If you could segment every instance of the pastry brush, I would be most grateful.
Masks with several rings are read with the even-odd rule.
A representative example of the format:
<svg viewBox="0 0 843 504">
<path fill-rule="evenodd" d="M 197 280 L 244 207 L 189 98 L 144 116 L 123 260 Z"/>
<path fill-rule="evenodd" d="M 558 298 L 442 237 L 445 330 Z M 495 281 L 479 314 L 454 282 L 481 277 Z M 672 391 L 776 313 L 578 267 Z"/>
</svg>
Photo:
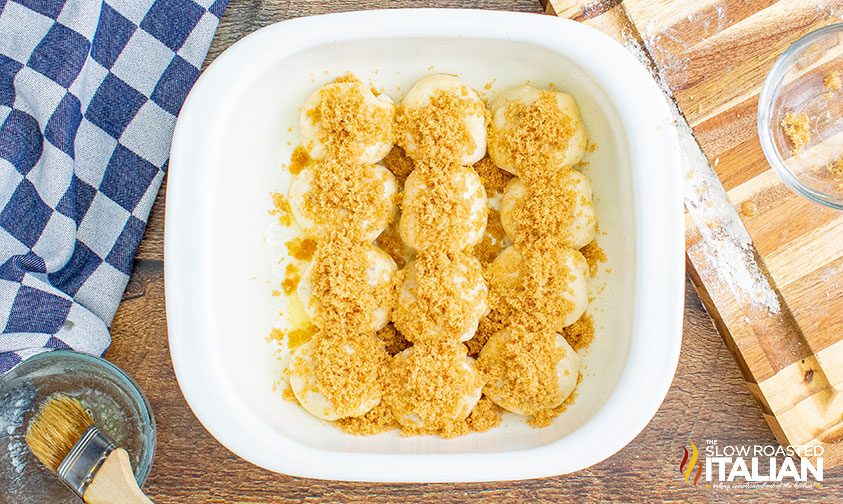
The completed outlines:
<svg viewBox="0 0 843 504">
<path fill-rule="evenodd" d="M 117 447 L 109 437 L 94 425 L 93 419 L 78 400 L 62 394 L 57 394 L 46 400 L 29 424 L 26 435 L 26 443 L 37 459 L 58 476 L 60 480 L 85 502 L 89 504 L 146 504 L 151 502 L 139 488 L 132 472 L 128 454 L 125 449 Z"/>
</svg>

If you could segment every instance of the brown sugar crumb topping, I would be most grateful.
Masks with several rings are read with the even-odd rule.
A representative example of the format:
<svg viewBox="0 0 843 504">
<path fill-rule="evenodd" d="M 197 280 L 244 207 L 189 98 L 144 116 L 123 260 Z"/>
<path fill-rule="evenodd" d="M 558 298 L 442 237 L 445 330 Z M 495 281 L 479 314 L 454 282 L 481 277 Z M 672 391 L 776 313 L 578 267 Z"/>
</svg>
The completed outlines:
<svg viewBox="0 0 843 504">
<path fill-rule="evenodd" d="M 465 236 L 473 232 L 476 224 L 472 218 L 472 208 L 473 200 L 465 197 L 467 176 L 464 172 L 471 169 L 457 165 L 450 166 L 445 169 L 435 168 L 425 165 L 418 165 L 413 174 L 414 182 L 423 187 L 412 198 L 404 197 L 402 208 L 404 215 L 409 215 L 415 224 L 414 229 L 414 239 L 419 248 L 448 247 L 461 244 Z"/>
<path fill-rule="evenodd" d="M 404 149 L 398 146 L 394 146 L 387 155 L 381 162 L 385 167 L 391 171 L 398 181 L 399 185 L 403 186 L 405 180 L 414 169 L 415 167 L 413 160 L 406 153 Z"/>
<path fill-rule="evenodd" d="M 487 154 L 479 161 L 473 165 L 473 169 L 476 171 L 484 186 L 487 194 L 490 197 L 503 192 L 507 183 L 514 177 L 510 173 L 497 167 L 491 160 Z"/>
<path fill-rule="evenodd" d="M 503 321 L 508 325 L 521 325 L 530 330 L 536 331 L 556 330 L 565 326 L 565 318 L 574 308 L 574 304 L 559 294 L 568 290 L 570 284 L 575 278 L 565 262 L 563 249 L 549 248 L 547 249 L 527 249 L 519 255 L 521 259 L 519 264 L 500 265 L 492 264 L 486 271 L 486 276 L 489 287 L 489 301 L 492 312 L 491 319 Z"/>
<path fill-rule="evenodd" d="M 575 120 L 558 108 L 554 92 L 544 90 L 533 104 L 526 105 L 515 100 L 508 101 L 504 113 L 507 121 L 514 126 L 501 133 L 493 128 L 490 132 L 490 143 L 494 143 L 499 151 L 506 153 L 518 170 L 519 176 L 527 178 L 545 171 L 548 166 L 552 166 L 555 153 L 566 149 L 575 131 Z"/>
<path fill-rule="evenodd" d="M 277 216 L 279 223 L 283 226 L 291 226 L 293 217 L 291 206 L 285 197 L 279 193 L 272 193 L 273 208 L 270 212 L 270 214 Z"/>
<path fill-rule="evenodd" d="M 383 394 L 382 386 L 384 374 L 389 362 L 389 358 L 382 341 L 365 334 L 348 333 L 334 328 L 328 330 L 322 329 L 311 341 L 313 371 L 317 381 L 319 391 L 327 398 L 341 416 L 347 416 L 358 409 L 363 398 L 379 397 Z"/>
<path fill-rule="evenodd" d="M 381 107 L 367 102 L 364 97 L 362 85 L 334 85 L 324 87 L 319 90 L 319 99 L 317 105 L 307 112 L 307 116 L 317 127 L 317 138 L 324 146 L 328 158 L 358 159 L 367 146 L 382 143 L 392 143 L 394 139 L 394 107 Z M 353 84 L 355 81 L 339 81 L 340 84 Z"/>
<path fill-rule="evenodd" d="M 376 332 L 376 336 L 383 341 L 387 352 L 391 357 L 412 346 L 402 333 L 395 328 L 394 324 L 390 323 L 383 328 Z"/>
<path fill-rule="evenodd" d="M 360 83 L 362 82 L 357 76 L 350 72 L 347 72 L 342 75 L 338 76 L 334 81 L 336 83 Z"/>
<path fill-rule="evenodd" d="M 593 318 L 589 314 L 585 314 L 573 324 L 563 329 L 563 335 L 570 346 L 576 351 L 584 349 L 588 347 L 594 339 L 595 331 Z"/>
<path fill-rule="evenodd" d="M 473 324 L 477 317 L 477 307 L 486 303 L 486 289 L 474 292 L 476 287 L 484 285 L 482 270 L 480 263 L 464 252 L 430 249 L 420 253 L 404 272 L 415 281 L 415 286 L 409 289 L 415 299 L 412 304 L 398 303 L 393 312 L 393 319 L 396 325 L 411 341 L 416 342 L 432 340 L 439 341 L 458 338 Z"/>
<path fill-rule="evenodd" d="M 527 189 L 525 196 L 518 200 L 513 209 L 512 217 L 516 243 L 524 243 L 532 246 L 561 247 L 570 242 L 570 223 L 580 216 L 583 207 L 589 203 L 586 198 L 570 186 L 568 172 L 573 171 L 569 166 L 534 174 L 530 185 Z M 593 222 L 593 216 L 588 219 Z"/>
<path fill-rule="evenodd" d="M 340 419 L 336 421 L 337 426 L 346 433 L 354 435 L 367 436 L 374 435 L 400 428 L 390 408 L 383 401 L 364 415 L 357 417 L 349 417 Z"/>
<path fill-rule="evenodd" d="M 401 240 L 398 228 L 397 220 L 389 224 L 385 230 L 381 233 L 375 241 L 375 245 L 390 255 L 390 256 L 399 268 L 403 268 L 407 263 L 408 259 L 411 255 L 411 249 Z"/>
<path fill-rule="evenodd" d="M 555 345 L 556 331 L 530 331 L 518 325 L 507 328 L 508 337 L 504 342 L 497 345 L 494 352 L 482 352 L 477 362 L 478 368 L 484 375 L 488 387 L 493 388 L 502 398 L 505 403 L 513 406 L 516 410 L 531 414 L 554 407 L 559 399 L 560 393 L 556 370 L 556 366 L 565 356 L 565 350 Z"/>
<path fill-rule="evenodd" d="M 565 411 L 570 405 L 574 403 L 578 395 L 578 389 L 575 389 L 563 402 L 562 404 L 554 408 L 541 410 L 533 414 L 533 415 L 528 421 L 528 425 L 537 428 L 542 428 L 550 426 L 553 419 Z M 582 379 L 581 373 L 578 377 L 578 385 Z"/>
<path fill-rule="evenodd" d="M 299 404 L 297 399 L 290 385 L 288 383 L 282 391 L 282 395 L 283 399 L 296 404 Z"/>
<path fill-rule="evenodd" d="M 459 421 L 452 421 L 440 429 L 435 430 L 405 426 L 401 427 L 401 435 L 406 436 L 433 434 L 446 438 L 452 438 L 465 435 L 474 432 L 484 432 L 500 425 L 502 418 L 502 409 L 496 405 L 490 400 L 483 395 L 466 419 Z"/>
<path fill-rule="evenodd" d="M 502 410 L 490 400 L 485 397 L 481 397 L 477 404 L 465 422 L 468 432 L 484 432 L 496 427 L 500 424 L 502 417 Z"/>
<path fill-rule="evenodd" d="M 789 112 L 784 117 L 781 122 L 781 126 L 785 135 L 788 137 L 792 147 L 792 154 L 795 155 L 801 152 L 803 148 L 807 145 L 810 139 L 810 128 L 808 115 L 804 113 L 796 114 Z"/>
<path fill-rule="evenodd" d="M 467 87 L 463 86 L 460 94 L 439 89 L 432 94 L 429 102 L 426 106 L 418 108 L 399 106 L 396 115 L 396 144 L 408 150 L 409 144 L 416 160 L 431 163 L 443 163 L 456 161 L 466 153 L 474 151 L 476 144 L 465 118 L 479 114 L 486 115 L 486 110 L 482 102 L 475 97 Z"/>
<path fill-rule="evenodd" d="M 290 256 L 298 260 L 307 261 L 311 259 L 316 247 L 316 241 L 307 237 L 298 237 L 285 243 Z"/>
<path fill-rule="evenodd" d="M 294 350 L 303 344 L 308 342 L 316 331 L 315 326 L 309 324 L 292 330 L 286 331 L 277 328 L 273 328 L 268 338 L 269 341 L 274 341 L 280 343 L 286 340 L 289 349 Z"/>
<path fill-rule="evenodd" d="M 289 172 L 294 175 L 298 174 L 306 167 L 310 164 L 311 160 L 306 150 L 300 145 L 293 150 L 288 168 Z"/>
<path fill-rule="evenodd" d="M 314 168 L 310 188 L 304 195 L 303 213 L 321 229 L 343 229 L 359 237 L 364 236 L 372 230 L 389 223 L 394 219 L 394 199 L 384 197 L 385 180 L 373 165 L 361 165 L 332 161 L 326 161 Z"/>
<path fill-rule="evenodd" d="M 286 266 L 285 271 L 285 276 L 282 282 L 282 289 L 286 295 L 291 295 L 296 289 L 299 283 L 300 277 L 297 267 L 291 263 Z"/>
<path fill-rule="evenodd" d="M 473 338 L 464 343 L 468 351 L 468 355 L 474 358 L 478 357 L 480 352 L 492 335 L 506 327 L 507 321 L 503 318 L 505 315 L 501 309 L 496 310 L 493 307 L 488 314 L 480 319 L 477 330 Z"/>
<path fill-rule="evenodd" d="M 604 251 L 597 242 L 593 240 L 582 248 L 580 250 L 587 262 L 589 269 L 589 273 L 591 277 L 595 277 L 598 273 L 599 265 L 607 260 L 607 257 Z"/>
<path fill-rule="evenodd" d="M 439 345 L 434 344 L 414 346 L 411 352 L 392 359 L 390 370 L 390 378 L 386 398 L 395 414 L 415 414 L 422 423 L 421 427 L 403 427 L 402 434 L 436 434 L 444 436 L 455 435 L 454 430 L 468 414 L 466 410 L 466 399 L 472 396 L 483 383 L 480 373 L 467 371 L 462 365 L 465 353 L 465 347 L 458 343 L 446 343 Z"/>
<path fill-rule="evenodd" d="M 380 307 L 393 305 L 395 286 L 389 282 L 384 285 L 370 286 L 368 279 L 368 269 L 370 264 L 366 255 L 371 249 L 369 244 L 355 241 L 341 234 L 333 234 L 318 244 L 311 267 L 312 297 L 319 301 L 316 316 L 318 326 L 344 332 L 361 333 L 374 324 L 374 314 Z"/>
<path fill-rule="evenodd" d="M 841 86 L 841 78 L 839 72 L 834 71 L 828 74 L 824 78 L 823 83 L 826 88 L 832 91 L 840 90 Z"/>
<path fill-rule="evenodd" d="M 481 240 L 474 248 L 473 252 L 479 260 L 484 266 L 490 263 L 507 247 L 508 243 L 506 239 L 506 235 L 501 222 L 500 213 L 494 209 L 489 209 L 486 229 L 484 235 Z"/>
</svg>

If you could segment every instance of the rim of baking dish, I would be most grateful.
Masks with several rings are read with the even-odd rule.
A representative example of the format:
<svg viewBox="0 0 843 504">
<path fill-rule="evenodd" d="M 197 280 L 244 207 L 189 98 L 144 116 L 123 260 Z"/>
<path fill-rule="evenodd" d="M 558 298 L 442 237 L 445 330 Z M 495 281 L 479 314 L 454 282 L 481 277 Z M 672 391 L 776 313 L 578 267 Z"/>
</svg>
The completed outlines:
<svg viewBox="0 0 843 504">
<path fill-rule="evenodd" d="M 608 458 L 633 440 L 656 414 L 673 379 L 681 345 L 684 298 L 684 227 L 679 157 L 674 123 L 663 93 L 640 62 L 617 42 L 595 29 L 573 21 L 533 14 L 455 9 L 401 9 L 342 13 L 294 19 L 270 25 L 245 37 L 221 54 L 200 77 L 181 110 L 172 143 L 166 207 L 165 238 L 165 286 L 170 350 L 175 373 L 187 402 L 204 427 L 229 450 L 260 467 L 290 475 L 323 479 L 392 482 L 452 482 L 510 480 L 543 477 L 578 471 Z M 203 309 L 188 281 L 205 271 L 198 258 L 198 245 L 186 239 L 184 233 L 197 225 L 188 218 L 201 200 L 201 175 L 187 170 L 195 139 L 205 137 L 219 100 L 234 87 L 227 75 L 245 75 L 264 70 L 267 64 L 256 57 L 262 47 L 272 46 L 277 59 L 326 42 L 333 42 L 377 38 L 419 38 L 450 37 L 509 40 L 541 46 L 561 53 L 594 77 L 612 102 L 626 131 L 632 172 L 636 238 L 635 300 L 629 355 L 613 392 L 593 417 L 571 434 L 543 446 L 504 452 L 419 454 L 340 452 L 311 447 L 279 435 L 253 417 L 224 409 L 215 386 L 226 387 L 213 372 L 214 360 L 181 335 L 194 332 Z M 281 451 L 267 450 L 261 440 L 274 436 L 272 445 Z M 571 46 L 589 49 L 572 53 Z"/>
</svg>

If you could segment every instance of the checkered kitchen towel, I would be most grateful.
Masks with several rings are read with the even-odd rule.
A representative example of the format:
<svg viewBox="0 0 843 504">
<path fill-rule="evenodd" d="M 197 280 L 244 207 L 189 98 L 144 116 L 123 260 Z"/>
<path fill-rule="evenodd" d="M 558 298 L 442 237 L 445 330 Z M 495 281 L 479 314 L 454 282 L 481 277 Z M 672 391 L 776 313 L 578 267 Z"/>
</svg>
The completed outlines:
<svg viewBox="0 0 843 504">
<path fill-rule="evenodd" d="M 0 328 L 0 374 L 27 357 L 47 349 L 70 348 L 101 356 L 110 344 L 108 328 L 131 273 L 133 258 L 165 171 L 176 114 L 196 78 L 227 0 L 0 0 Z"/>
</svg>

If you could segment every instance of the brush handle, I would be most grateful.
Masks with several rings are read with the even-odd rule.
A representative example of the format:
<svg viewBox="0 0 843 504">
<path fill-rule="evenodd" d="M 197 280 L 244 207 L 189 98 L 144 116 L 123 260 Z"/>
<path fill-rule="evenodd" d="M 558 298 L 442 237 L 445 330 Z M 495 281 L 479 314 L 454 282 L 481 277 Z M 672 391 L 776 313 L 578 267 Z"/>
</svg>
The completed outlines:
<svg viewBox="0 0 843 504">
<path fill-rule="evenodd" d="M 88 504 L 152 504 L 151 500 L 147 498 L 138 486 L 131 468 L 128 453 L 123 448 L 117 448 L 111 452 L 94 476 L 92 481 L 85 491 L 82 499 Z"/>
</svg>

